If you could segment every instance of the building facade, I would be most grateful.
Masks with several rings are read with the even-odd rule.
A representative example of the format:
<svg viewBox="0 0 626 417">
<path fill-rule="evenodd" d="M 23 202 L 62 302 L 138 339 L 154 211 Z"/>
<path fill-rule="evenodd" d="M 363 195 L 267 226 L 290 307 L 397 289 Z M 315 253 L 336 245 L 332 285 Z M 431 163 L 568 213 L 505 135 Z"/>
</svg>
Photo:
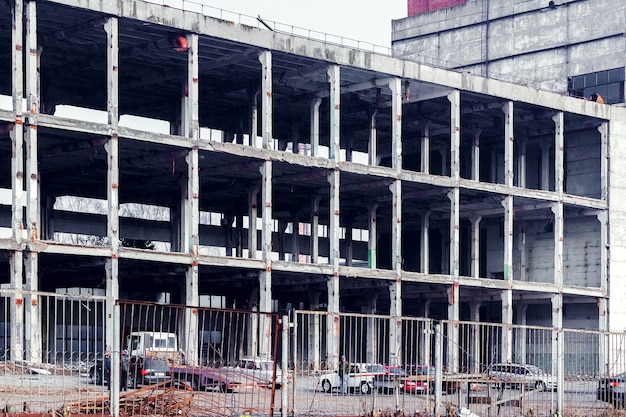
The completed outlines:
<svg viewBox="0 0 626 417">
<path fill-rule="evenodd" d="M 196 306 L 215 298 L 223 306 L 266 312 L 301 309 L 382 314 L 596 329 L 623 329 L 626 307 L 610 294 L 625 293 L 623 221 L 626 211 L 620 179 L 625 174 L 626 109 L 385 55 L 271 30 L 243 14 L 230 18 L 200 10 L 182 10 L 148 2 L 34 1 L 13 0 L 0 6 L 0 93 L 8 100 L 0 113 L 0 185 L 10 197 L 0 205 L 2 288 L 16 290 L 9 300 L 11 331 L 4 334 L 4 346 L 13 351 L 34 350 L 45 341 L 38 322 L 48 314 L 37 300 L 38 292 L 82 291 L 106 295 L 111 313 L 117 299 L 160 301 Z M 338 359 L 340 340 L 337 328 L 330 319 L 323 332 L 328 359 Z M 388 343 L 399 344 L 402 329 L 391 325 Z M 511 339 L 504 335 L 503 361 L 510 357 Z"/>
<path fill-rule="evenodd" d="M 518 83 L 587 99 L 594 93 L 599 93 L 607 104 L 624 103 L 624 69 L 626 65 L 626 37 L 623 30 L 626 25 L 626 4 L 620 0 L 523 1 L 489 0 L 435 1 L 425 2 L 408 0 L 409 17 L 392 21 L 392 47 L 396 56 L 479 75 Z"/>
</svg>

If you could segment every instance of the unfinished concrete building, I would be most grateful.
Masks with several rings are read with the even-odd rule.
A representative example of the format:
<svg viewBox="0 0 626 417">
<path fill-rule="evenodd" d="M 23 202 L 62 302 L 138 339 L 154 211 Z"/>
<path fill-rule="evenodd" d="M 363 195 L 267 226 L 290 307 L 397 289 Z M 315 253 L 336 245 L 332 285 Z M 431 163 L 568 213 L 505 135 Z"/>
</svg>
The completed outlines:
<svg viewBox="0 0 626 417">
<path fill-rule="evenodd" d="M 41 1 L 11 0 L 0 2 L 0 93 L 5 99 L 0 114 L 0 187 L 6 191 L 0 207 L 0 279 L 4 288 L 30 291 L 104 293 L 111 299 L 159 300 L 199 306 L 212 297 L 225 306 L 269 312 L 299 308 L 332 312 L 353 312 L 598 329 L 623 329 L 625 306 L 612 300 L 625 292 L 623 223 L 626 209 L 620 177 L 625 173 L 626 110 L 381 54 L 268 29 L 254 19 L 186 2 L 187 11 L 143 1 L 104 2 L 77 0 Z M 43 342 L 37 321 L 45 314 L 35 292 L 13 294 L 11 317 L 3 317 L 2 345 L 13 350 L 34 350 Z"/>
<path fill-rule="evenodd" d="M 507 0 L 408 0 L 408 17 L 392 21 L 392 45 L 395 56 L 442 67 L 449 68 L 574 96 L 587 98 L 598 92 L 607 104 L 624 104 L 624 91 L 626 59 L 626 38 L 623 31 L 626 26 L 626 3 L 620 0 L 569 0 L 553 1 L 533 0 L 512 2 Z"/>
</svg>

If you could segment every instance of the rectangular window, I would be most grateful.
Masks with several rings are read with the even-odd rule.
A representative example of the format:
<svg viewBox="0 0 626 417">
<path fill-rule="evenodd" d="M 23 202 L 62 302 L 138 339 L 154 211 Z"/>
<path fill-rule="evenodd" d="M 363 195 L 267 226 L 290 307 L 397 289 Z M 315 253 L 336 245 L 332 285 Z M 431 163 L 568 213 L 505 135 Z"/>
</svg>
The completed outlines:
<svg viewBox="0 0 626 417">
<path fill-rule="evenodd" d="M 625 68 L 619 68 L 575 76 L 568 79 L 568 93 L 572 96 L 589 99 L 592 94 L 599 94 L 602 98 L 604 103 L 611 104 L 624 102 L 624 94 Z"/>
</svg>

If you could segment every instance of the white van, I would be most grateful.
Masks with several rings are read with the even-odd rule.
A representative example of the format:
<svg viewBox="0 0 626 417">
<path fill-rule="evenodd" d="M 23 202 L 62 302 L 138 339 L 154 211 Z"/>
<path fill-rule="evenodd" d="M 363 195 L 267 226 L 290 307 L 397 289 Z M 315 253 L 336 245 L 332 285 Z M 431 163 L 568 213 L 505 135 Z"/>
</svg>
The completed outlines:
<svg viewBox="0 0 626 417">
<path fill-rule="evenodd" d="M 128 351 L 129 356 L 133 357 L 138 356 L 158 355 L 161 353 L 165 353 L 167 357 L 167 353 L 178 353 L 177 338 L 176 334 L 165 332 L 153 332 L 140 331 L 136 332 L 133 332 L 126 337 L 125 349 Z"/>
</svg>

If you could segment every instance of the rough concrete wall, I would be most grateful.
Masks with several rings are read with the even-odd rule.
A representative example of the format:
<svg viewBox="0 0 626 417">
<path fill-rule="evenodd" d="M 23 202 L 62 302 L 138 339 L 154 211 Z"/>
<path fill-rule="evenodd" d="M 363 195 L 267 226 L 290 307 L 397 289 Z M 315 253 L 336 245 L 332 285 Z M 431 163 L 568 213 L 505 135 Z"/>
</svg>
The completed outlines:
<svg viewBox="0 0 626 417">
<path fill-rule="evenodd" d="M 569 194 L 599 199 L 601 195 L 601 151 L 600 134 L 596 129 L 568 134 L 566 138 L 566 152 L 565 159 L 566 163 L 565 192 Z"/>
<path fill-rule="evenodd" d="M 546 283 L 554 283 L 554 241 L 553 232 L 545 227 L 548 223 L 548 220 L 529 224 L 526 228 L 526 281 Z M 519 256 L 519 249 L 514 252 L 514 257 Z M 519 276 L 515 278 L 519 279 Z"/>
<path fill-rule="evenodd" d="M 563 327 L 577 329 L 598 329 L 599 317 L 598 308 L 596 304 L 565 304 L 563 312 Z M 548 327 L 552 326 L 552 313 L 550 303 L 545 304 L 533 304 L 532 307 L 527 309 L 527 325 L 544 326 Z"/>
<path fill-rule="evenodd" d="M 601 236 L 600 223 L 595 216 L 568 219 L 564 222 L 565 230 L 564 238 L 563 257 L 564 285 L 601 288 Z"/>
<path fill-rule="evenodd" d="M 608 263 L 608 273 L 610 277 L 609 289 L 612 296 L 608 303 L 609 330 L 614 331 L 626 330 L 626 304 L 623 299 L 626 292 L 626 181 L 623 180 L 626 176 L 626 121 L 619 121 L 615 120 L 609 123 L 610 137 L 610 145 L 609 176 L 611 180 L 609 184 L 609 222 L 610 228 L 608 240 L 610 251 Z"/>
<path fill-rule="evenodd" d="M 557 2 L 557 7 L 550 8 L 547 1 L 469 0 L 465 5 L 392 21 L 393 50 L 396 55 L 448 67 L 462 67 L 481 75 L 485 68 L 474 69 L 478 63 L 489 61 L 489 76 L 503 78 L 522 75 L 529 81 L 554 83 L 553 91 L 566 91 L 566 78 L 570 76 L 614 68 L 626 65 L 626 39 L 622 34 L 626 23 L 626 3 L 622 0 L 590 0 Z M 484 24 L 488 15 L 489 25 Z"/>
<path fill-rule="evenodd" d="M 503 255 L 504 238 L 502 234 L 502 226 L 495 224 L 490 224 L 484 231 L 487 235 L 486 242 L 487 240 L 486 254 L 487 258 L 486 267 L 486 278 L 498 278 L 502 279 L 504 270 L 504 253 Z"/>
</svg>

